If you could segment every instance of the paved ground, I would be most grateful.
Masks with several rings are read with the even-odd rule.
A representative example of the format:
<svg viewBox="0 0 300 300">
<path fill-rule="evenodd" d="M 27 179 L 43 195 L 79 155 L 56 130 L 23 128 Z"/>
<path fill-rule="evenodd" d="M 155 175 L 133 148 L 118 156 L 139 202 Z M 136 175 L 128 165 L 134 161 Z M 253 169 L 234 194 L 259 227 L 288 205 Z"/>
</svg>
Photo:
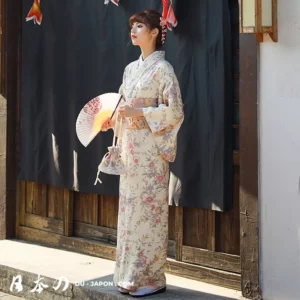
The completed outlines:
<svg viewBox="0 0 300 300">
<path fill-rule="evenodd" d="M 5 240 L 0 242 L 0 291 L 9 293 L 10 288 L 13 278 L 19 275 L 22 277 L 23 291 L 13 293 L 14 295 L 28 299 L 62 300 L 73 299 L 87 300 L 102 299 L 108 300 L 121 299 L 129 299 L 130 297 L 121 295 L 112 284 L 113 274 L 115 262 L 108 260 L 72 252 L 63 250 L 40 246 L 18 241 Z M 224 288 L 177 276 L 166 274 L 167 280 L 167 290 L 165 293 L 151 296 L 151 299 L 194 300 L 228 300 L 243 299 L 240 292 Z M 43 277 L 43 283 L 47 284 L 48 288 L 44 289 L 40 294 L 30 292 L 36 285 L 35 281 L 37 280 L 39 275 Z M 63 291 L 64 282 L 57 291 L 53 289 L 58 284 L 58 278 L 63 276 L 68 279 L 70 284 L 67 290 Z M 6 298 L 10 296 L 0 294 L 0 300 L 7 299 L 21 299 L 19 298 Z"/>
</svg>

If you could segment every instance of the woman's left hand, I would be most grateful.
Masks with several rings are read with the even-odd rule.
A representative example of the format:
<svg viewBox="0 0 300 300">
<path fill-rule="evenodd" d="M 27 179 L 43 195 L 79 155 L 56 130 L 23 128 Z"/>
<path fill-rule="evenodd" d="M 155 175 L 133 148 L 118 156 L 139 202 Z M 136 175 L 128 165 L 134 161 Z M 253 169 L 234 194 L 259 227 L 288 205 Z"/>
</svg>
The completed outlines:
<svg viewBox="0 0 300 300">
<path fill-rule="evenodd" d="M 142 110 L 143 109 L 139 108 L 132 107 L 128 105 L 121 105 L 118 111 L 120 117 L 124 118 L 129 117 L 141 117 L 143 115 Z"/>
</svg>

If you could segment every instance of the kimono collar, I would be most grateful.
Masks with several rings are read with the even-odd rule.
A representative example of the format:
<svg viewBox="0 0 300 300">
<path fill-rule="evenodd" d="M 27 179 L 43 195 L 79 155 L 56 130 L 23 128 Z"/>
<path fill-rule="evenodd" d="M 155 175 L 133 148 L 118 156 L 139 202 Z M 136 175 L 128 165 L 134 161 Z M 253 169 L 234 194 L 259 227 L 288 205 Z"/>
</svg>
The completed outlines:
<svg viewBox="0 0 300 300">
<path fill-rule="evenodd" d="M 165 58 L 165 51 L 155 51 L 151 54 L 144 60 L 143 59 L 142 55 L 140 55 L 138 62 L 138 66 L 140 67 L 145 63 L 151 61 L 157 61 Z"/>
<path fill-rule="evenodd" d="M 155 51 L 144 60 L 142 58 L 142 54 L 140 57 L 137 61 L 137 64 L 134 64 L 132 69 L 130 81 L 126 83 L 127 89 L 127 97 L 129 98 L 133 98 L 133 93 L 136 86 L 141 77 L 150 69 L 152 65 L 156 64 L 165 57 L 165 51 Z"/>
</svg>

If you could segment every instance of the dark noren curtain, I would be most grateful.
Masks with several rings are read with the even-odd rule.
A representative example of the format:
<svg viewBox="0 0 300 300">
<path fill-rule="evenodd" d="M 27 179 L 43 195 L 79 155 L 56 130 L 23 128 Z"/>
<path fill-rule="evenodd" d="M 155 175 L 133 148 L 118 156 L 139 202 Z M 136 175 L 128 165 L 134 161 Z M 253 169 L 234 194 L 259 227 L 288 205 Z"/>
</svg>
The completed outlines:
<svg viewBox="0 0 300 300">
<path fill-rule="evenodd" d="M 24 0 L 23 22 L 21 128 L 20 172 L 19 179 L 54 185 L 58 187 L 92 193 L 108 195 L 118 195 L 119 177 L 101 174 L 102 184 L 94 185 L 98 165 L 112 140 L 112 131 L 99 134 L 87 148 L 83 147 L 77 139 L 75 128 L 76 119 L 82 107 L 92 98 L 103 93 L 118 91 L 125 66 L 140 56 L 139 48 L 132 46 L 128 35 L 129 31 L 128 19 L 134 13 L 149 8 L 162 11 L 161 0 L 120 0 L 119 8 L 112 4 L 104 5 L 103 0 L 62 0 L 40 1 L 43 18 L 41 26 L 24 20 L 33 2 L 32 0 Z M 185 120 L 178 137 L 178 152 L 176 162 L 171 164 L 170 193 L 173 205 L 205 208 L 223 211 L 231 206 L 232 174 L 232 119 L 231 115 L 233 82 L 232 77 L 232 42 L 239 37 L 232 29 L 237 20 L 237 1 L 233 0 L 222 1 L 218 0 L 174 0 L 173 4 L 179 24 L 172 32 L 168 32 L 165 49 L 167 60 L 173 65 L 179 80 L 185 107 Z"/>
</svg>

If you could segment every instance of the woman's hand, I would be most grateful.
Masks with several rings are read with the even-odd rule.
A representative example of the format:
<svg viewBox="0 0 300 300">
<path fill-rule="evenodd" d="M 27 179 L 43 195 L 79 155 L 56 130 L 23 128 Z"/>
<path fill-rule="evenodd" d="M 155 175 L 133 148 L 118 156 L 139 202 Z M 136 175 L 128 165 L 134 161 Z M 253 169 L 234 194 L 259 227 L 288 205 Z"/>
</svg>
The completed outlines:
<svg viewBox="0 0 300 300">
<path fill-rule="evenodd" d="M 106 131 L 114 127 L 114 120 L 113 120 L 109 118 L 103 123 L 103 124 L 101 128 L 101 131 Z"/>
<path fill-rule="evenodd" d="M 130 105 L 124 105 L 124 104 L 120 106 L 118 113 L 119 113 L 118 116 L 122 118 L 131 117 L 139 117 L 143 116 L 143 113 L 141 108 L 137 108 L 129 106 Z"/>
</svg>

